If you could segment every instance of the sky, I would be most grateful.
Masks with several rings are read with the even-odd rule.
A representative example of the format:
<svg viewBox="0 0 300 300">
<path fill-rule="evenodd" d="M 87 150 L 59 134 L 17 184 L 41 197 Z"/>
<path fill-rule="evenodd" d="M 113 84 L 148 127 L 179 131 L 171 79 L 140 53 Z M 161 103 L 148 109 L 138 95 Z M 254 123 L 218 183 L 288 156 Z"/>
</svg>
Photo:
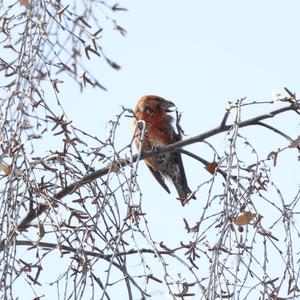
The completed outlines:
<svg viewBox="0 0 300 300">
<path fill-rule="evenodd" d="M 132 108 L 141 96 L 149 94 L 159 95 L 176 103 L 179 111 L 183 113 L 181 124 L 188 137 L 201 133 L 219 125 L 229 101 L 233 101 L 245 97 L 250 101 L 272 100 L 274 92 L 286 96 L 282 87 L 287 86 L 292 92 L 297 92 L 298 86 L 300 63 L 299 57 L 300 43 L 298 37 L 299 21 L 298 14 L 300 7 L 299 1 L 182 1 L 125 1 L 120 4 L 129 10 L 115 15 L 118 21 L 128 32 L 125 38 L 115 31 L 107 30 L 103 32 L 102 43 L 104 51 L 122 67 L 120 71 L 115 71 L 101 62 L 94 69 L 100 80 L 108 89 L 108 93 L 96 89 L 88 88 L 81 94 L 72 87 L 72 94 L 67 87 L 60 94 L 64 108 L 69 118 L 77 125 L 91 133 L 101 137 L 107 134 L 109 120 L 121 112 L 121 106 Z M 174 189 L 172 195 L 161 193 L 161 188 L 151 177 L 146 167 L 141 166 L 140 171 L 141 184 L 145 194 L 144 205 L 150 204 L 147 198 L 148 191 L 155 192 L 156 197 L 163 203 L 173 204 Z M 207 179 L 209 175 L 202 167 L 189 158 L 184 158 L 191 187 L 195 188 L 202 178 Z M 249 129 L 249 135 L 263 150 L 265 156 L 276 147 L 286 147 L 285 141 L 275 138 L 274 142 L 265 143 L 265 136 Z M 125 145 L 131 137 L 130 120 L 120 126 L 120 145 Z M 292 137 L 296 137 L 299 130 L 298 124 L 289 126 L 289 118 L 279 118 Z M 208 160 L 214 159 L 211 153 L 199 145 L 191 145 L 188 150 L 208 152 L 202 156 Z M 244 110 L 243 117 L 252 116 L 266 108 Z M 220 153 L 226 148 L 223 138 L 217 146 Z M 290 156 L 294 161 L 297 155 L 294 151 Z M 156 206 L 151 199 L 150 210 Z M 297 184 L 296 176 L 292 176 L 292 181 Z M 177 210 L 177 202 L 172 209 Z M 288 170 L 297 174 L 297 170 Z"/>
<path fill-rule="evenodd" d="M 183 113 L 181 125 L 189 138 L 219 125 L 229 101 L 233 101 L 245 97 L 252 101 L 272 100 L 272 91 L 284 95 L 283 86 L 287 87 L 294 92 L 299 92 L 300 48 L 299 32 L 300 24 L 300 2 L 295 0 L 215 1 L 191 0 L 187 1 L 169 0 L 120 1 L 120 4 L 129 11 L 119 13 L 115 16 L 118 21 L 127 31 L 125 38 L 116 31 L 110 30 L 110 25 L 106 25 L 102 35 L 102 45 L 105 52 L 122 67 L 119 71 L 112 69 L 100 60 L 98 65 L 93 59 L 93 71 L 107 88 L 107 92 L 97 89 L 88 88 L 82 93 L 69 81 L 60 92 L 60 98 L 67 116 L 77 126 L 104 139 L 108 132 L 108 122 L 122 111 L 121 106 L 132 108 L 141 96 L 149 94 L 159 95 L 176 103 L 179 111 Z M 156 220 L 150 225 L 155 241 L 163 240 L 173 246 L 178 245 L 179 241 L 184 238 L 183 217 L 196 221 L 203 209 L 203 200 L 207 194 L 203 191 L 197 195 L 197 200 L 184 208 L 174 199 L 178 196 L 170 183 L 171 195 L 167 194 L 155 180 L 145 166 L 141 164 L 139 168 L 139 178 L 143 196 L 143 209 L 150 220 Z M 292 191 L 290 196 L 294 195 L 298 184 L 299 165 L 295 164 L 297 154 L 291 151 L 290 155 L 279 161 L 280 170 L 274 176 L 282 181 L 282 187 Z M 188 157 L 183 157 L 190 188 L 195 190 L 199 183 L 209 179 L 211 175 L 199 164 Z M 266 140 L 269 136 L 261 131 L 249 131 L 250 140 L 259 147 L 265 156 L 275 148 L 287 146 L 283 139 Z M 132 136 L 129 120 L 124 120 L 118 132 L 120 146 L 128 144 Z M 292 121 L 292 126 L 289 118 L 282 118 L 279 125 L 295 138 L 299 129 L 299 122 Z M 205 145 L 194 145 L 187 147 L 209 161 L 213 160 L 213 155 Z M 226 144 L 224 136 L 215 140 L 215 145 L 220 153 L 225 152 Z M 167 295 L 159 292 L 153 299 L 168 299 Z M 246 112 L 245 116 L 261 112 L 259 108 L 253 112 Z M 288 176 L 283 176 L 281 172 L 288 172 Z"/>
<path fill-rule="evenodd" d="M 193 135 L 215 126 L 220 121 L 228 102 L 244 97 L 253 100 L 264 100 L 272 98 L 272 90 L 281 93 L 285 85 L 293 91 L 297 89 L 299 64 L 298 56 L 299 44 L 297 37 L 299 22 L 297 15 L 300 4 L 296 1 L 250 1 L 143 1 L 122 1 L 122 5 L 128 8 L 128 12 L 123 12 L 116 15 L 117 20 L 129 32 L 124 38 L 118 32 L 109 30 L 103 32 L 102 43 L 104 51 L 122 67 L 118 72 L 99 62 L 99 66 L 95 65 L 95 71 L 101 81 L 108 89 L 107 93 L 89 88 L 82 94 L 69 94 L 68 88 L 62 95 L 64 107 L 71 118 L 82 126 L 98 134 L 108 121 L 107 115 L 118 113 L 121 105 L 133 108 L 140 96 L 148 94 L 157 94 L 175 102 L 183 115 L 182 122 L 187 135 Z M 82 122 L 82 111 L 89 117 Z M 197 120 L 197 124 L 190 124 L 187 120 Z"/>
<path fill-rule="evenodd" d="M 284 95 L 283 86 L 287 87 L 294 92 L 299 92 L 300 48 L 299 35 L 300 21 L 299 16 L 300 2 L 272 0 L 260 1 L 208 1 L 141 0 L 137 1 L 125 1 L 120 4 L 128 8 L 128 12 L 119 13 L 116 17 L 118 21 L 128 32 L 124 38 L 117 32 L 109 30 L 103 32 L 102 43 L 104 51 L 122 67 L 120 71 L 115 71 L 100 63 L 95 71 L 104 85 L 108 88 L 108 92 L 89 88 L 82 94 L 66 91 L 60 95 L 68 116 L 74 123 L 100 137 L 107 132 L 107 121 L 121 111 L 121 106 L 132 108 L 141 96 L 149 94 L 159 95 L 176 103 L 179 111 L 183 113 L 181 124 L 189 138 L 219 125 L 229 101 L 233 101 L 245 97 L 252 101 L 272 100 L 274 92 Z M 170 183 L 171 195 L 167 194 L 152 177 L 146 167 L 141 165 L 139 169 L 139 179 L 143 195 L 143 209 L 150 220 L 155 220 L 150 226 L 156 241 L 164 240 L 174 247 L 182 237 L 184 240 L 183 217 L 195 222 L 202 211 L 207 191 L 200 192 L 197 196 L 198 201 L 182 208 L 176 200 L 176 192 Z M 295 164 L 297 153 L 292 151 L 278 160 L 279 167 L 274 170 L 274 180 L 278 180 L 287 197 L 294 197 L 298 183 L 299 165 Z M 248 130 L 250 141 L 260 149 L 263 157 L 280 147 L 286 146 L 286 142 L 280 138 L 270 139 L 268 133 L 260 129 L 255 131 Z M 202 166 L 190 158 L 183 157 L 190 188 L 195 190 L 199 183 L 209 179 L 210 175 Z M 126 145 L 131 137 L 130 124 L 124 121 L 119 131 L 120 145 Z M 187 148 L 209 161 L 214 158 L 210 150 L 202 145 L 194 145 Z M 291 127 L 288 118 L 279 118 L 281 128 L 286 128 L 291 136 L 296 137 L 299 130 L 299 124 L 295 121 Z M 216 140 L 215 145 L 220 153 L 225 152 L 226 144 L 224 136 Z M 244 112 L 243 117 L 254 115 L 268 108 L 260 108 Z M 168 299 L 166 295 L 162 294 L 154 299 Z"/>
</svg>

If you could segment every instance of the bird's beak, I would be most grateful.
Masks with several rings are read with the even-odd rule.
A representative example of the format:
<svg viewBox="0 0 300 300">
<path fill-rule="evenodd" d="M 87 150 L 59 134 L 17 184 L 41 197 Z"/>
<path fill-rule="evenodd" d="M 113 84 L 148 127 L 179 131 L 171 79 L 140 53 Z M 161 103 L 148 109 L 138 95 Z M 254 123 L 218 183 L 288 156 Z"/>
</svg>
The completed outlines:
<svg viewBox="0 0 300 300">
<path fill-rule="evenodd" d="M 175 105 L 173 102 L 166 100 L 164 100 L 164 107 L 167 113 L 168 112 L 172 112 L 174 110 L 170 109 L 175 107 Z"/>
</svg>

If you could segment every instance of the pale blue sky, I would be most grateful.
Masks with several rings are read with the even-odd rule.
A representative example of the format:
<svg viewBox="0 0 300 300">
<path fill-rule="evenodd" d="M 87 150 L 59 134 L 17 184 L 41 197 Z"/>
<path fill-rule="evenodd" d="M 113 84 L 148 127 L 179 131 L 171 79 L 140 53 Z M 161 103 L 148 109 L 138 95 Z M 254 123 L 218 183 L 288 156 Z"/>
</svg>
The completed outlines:
<svg viewBox="0 0 300 300">
<path fill-rule="evenodd" d="M 297 92 L 300 66 L 299 18 L 300 2 L 296 1 L 197 1 L 151 1 L 122 1 L 122 5 L 128 8 L 128 12 L 122 12 L 116 15 L 118 21 L 129 32 L 125 38 L 110 29 L 107 24 L 103 33 L 103 47 L 107 54 L 121 65 L 122 69 L 117 72 L 100 62 L 98 66 L 92 61 L 99 79 L 109 89 L 106 93 L 100 90 L 89 88 L 82 94 L 76 92 L 76 88 L 65 89 L 60 95 L 68 116 L 80 127 L 102 138 L 107 134 L 105 127 L 108 121 L 121 111 L 121 105 L 133 108 L 137 100 L 144 94 L 157 94 L 171 100 L 177 104 L 179 111 L 183 112 L 182 125 L 188 136 L 195 135 L 218 125 L 229 102 L 246 96 L 250 100 L 272 100 L 272 90 L 284 94 L 282 87 L 286 86 L 291 90 Z M 172 196 L 163 193 L 146 169 L 141 168 L 141 179 L 145 179 L 160 196 L 171 201 Z M 120 145 L 127 143 L 131 136 L 129 122 L 121 125 Z M 292 126 L 290 134 L 294 136 L 298 134 L 299 126 Z M 200 172 L 196 176 L 207 176 L 200 165 Z M 267 151 L 271 151 L 273 146 L 267 148 L 265 143 L 260 144 Z M 217 149 L 222 152 L 226 145 L 219 144 Z M 194 167 L 195 163 L 188 158 L 186 163 Z M 255 131 L 254 136 L 259 142 L 260 137 Z M 208 154 L 203 157 L 209 160 L 213 158 Z M 283 147 L 285 142 L 279 145 L 275 143 L 276 147 Z M 289 120 L 281 117 L 282 123 Z M 195 172 L 193 167 L 188 173 Z M 195 145 L 189 149 L 198 149 Z M 259 108 L 254 111 L 259 114 Z"/>
<path fill-rule="evenodd" d="M 79 127 L 104 140 L 108 134 L 107 122 L 121 112 L 121 105 L 132 108 L 141 96 L 147 94 L 156 94 L 173 101 L 183 113 L 182 125 L 188 136 L 196 135 L 218 125 L 222 117 L 228 102 L 245 96 L 251 100 L 271 100 L 272 90 L 282 92 L 283 86 L 287 86 L 293 91 L 299 92 L 300 50 L 300 1 L 261 0 L 243 1 L 217 1 L 140 0 L 136 1 L 121 1 L 121 5 L 128 8 L 128 12 L 120 12 L 115 18 L 129 32 L 124 38 L 106 25 L 103 34 L 103 48 L 109 57 L 117 61 L 123 68 L 118 72 L 113 70 L 100 61 L 98 65 L 92 60 L 94 71 L 100 81 L 108 88 L 108 92 L 88 87 L 82 95 L 73 84 L 67 84 L 60 92 L 60 99 L 69 118 Z M 145 166 L 141 163 L 139 170 L 140 185 L 143 192 L 143 209 L 147 214 L 154 239 L 159 242 L 163 240 L 171 246 L 178 245 L 180 241 L 188 241 L 183 226 L 182 217 L 196 221 L 202 211 L 206 194 L 202 191 L 190 205 L 184 208 L 174 199 L 178 196 L 170 183 L 172 194 L 167 194 L 152 177 Z M 195 189 L 199 183 L 209 179 L 211 175 L 206 172 L 201 165 L 189 158 L 184 157 L 187 175 L 191 189 Z M 269 140 L 267 136 L 260 137 L 260 131 L 255 133 L 250 131 L 252 142 L 262 148 L 265 154 L 287 144 L 283 139 Z M 279 177 L 283 175 L 282 170 L 294 172 L 282 176 L 288 180 L 282 183 L 284 187 L 291 182 L 292 196 L 298 183 L 299 165 L 293 170 L 290 165 L 286 166 L 279 160 L 281 168 Z M 123 120 L 119 133 L 119 144 L 125 146 L 131 140 L 130 120 Z M 188 148 L 210 161 L 214 158 L 206 146 L 195 145 Z M 291 135 L 296 137 L 299 126 L 288 127 L 289 119 L 283 117 L 281 127 L 287 127 Z M 221 154 L 227 145 L 221 137 L 215 145 Z M 166 295 L 161 295 L 159 289 L 157 294 L 153 299 L 168 299 Z M 296 159 L 296 153 L 292 152 L 293 165 Z"/>
<path fill-rule="evenodd" d="M 218 121 L 228 101 L 246 96 L 250 99 L 260 100 L 270 97 L 272 90 L 280 91 L 285 84 L 293 91 L 297 88 L 299 64 L 299 43 L 297 39 L 300 20 L 298 16 L 300 5 L 298 1 L 168 1 L 126 1 L 121 4 L 130 10 L 125 13 L 119 13 L 118 22 L 127 29 L 128 33 L 124 39 L 117 32 L 108 30 L 103 32 L 103 49 L 123 67 L 118 73 L 105 66 L 96 66 L 93 60 L 98 77 L 109 89 L 108 93 L 91 89 L 89 94 L 76 97 L 72 92 L 71 105 L 76 119 L 76 111 L 82 112 L 77 106 L 83 105 L 87 113 L 91 114 L 90 123 L 98 118 L 100 127 L 105 122 L 107 114 L 99 114 L 96 108 L 105 102 L 105 110 L 117 112 L 120 105 L 132 107 L 141 95 L 154 93 L 173 100 L 184 113 L 183 121 L 193 118 L 201 118 L 199 129 L 192 126 L 184 126 L 194 133 L 211 127 Z M 73 105 L 76 98 L 84 100 L 84 104 Z M 95 124 L 88 123 L 95 130 Z M 67 106 L 69 101 L 65 101 Z M 92 111 L 87 110 L 92 107 Z"/>
<path fill-rule="evenodd" d="M 183 113 L 182 125 L 189 137 L 195 135 L 218 125 L 222 117 L 228 102 L 245 96 L 250 100 L 271 100 L 273 91 L 282 92 L 285 85 L 293 91 L 299 92 L 300 50 L 299 34 L 300 30 L 300 2 L 271 0 L 263 1 L 207 1 L 141 0 L 121 2 L 130 11 L 119 14 L 119 23 L 125 27 L 128 33 L 124 39 L 116 32 L 103 31 L 103 49 L 123 67 L 118 73 L 101 64 L 95 68 L 100 80 L 110 89 L 107 93 L 91 89 L 82 95 L 72 92 L 72 97 L 67 90 L 61 97 L 69 116 L 77 125 L 102 137 L 108 120 L 121 111 L 120 106 L 133 107 L 138 99 L 144 94 L 157 94 L 173 101 Z M 172 186 L 172 194 L 168 195 L 155 181 L 144 165 L 139 167 L 139 179 L 143 194 L 143 208 L 150 220 L 154 220 L 149 225 L 157 242 L 163 240 L 173 246 L 186 239 L 182 218 L 196 221 L 202 211 L 206 195 L 203 191 L 197 195 L 198 200 L 183 209 L 175 199 L 176 193 Z M 278 161 L 280 168 L 274 169 L 274 177 L 281 179 L 282 189 L 291 191 L 290 196 L 294 195 L 298 183 L 299 165 L 295 164 L 297 153 L 292 151 L 283 156 L 283 160 Z M 249 131 L 252 143 L 261 147 L 264 156 L 271 151 L 286 146 L 286 142 L 280 138 L 271 140 L 264 130 Z M 192 189 L 211 177 L 200 164 L 188 158 L 184 157 L 189 184 Z M 120 130 L 120 145 L 126 145 L 130 139 L 129 120 L 123 123 Z M 212 153 L 206 147 L 195 145 L 188 148 L 209 160 L 213 158 Z M 282 128 L 286 128 L 292 136 L 297 136 L 299 129 L 296 122 L 289 128 L 289 118 L 280 118 Z M 226 144 L 223 137 L 215 145 L 220 153 L 224 151 Z M 168 299 L 161 296 L 155 295 L 154 299 Z"/>
</svg>

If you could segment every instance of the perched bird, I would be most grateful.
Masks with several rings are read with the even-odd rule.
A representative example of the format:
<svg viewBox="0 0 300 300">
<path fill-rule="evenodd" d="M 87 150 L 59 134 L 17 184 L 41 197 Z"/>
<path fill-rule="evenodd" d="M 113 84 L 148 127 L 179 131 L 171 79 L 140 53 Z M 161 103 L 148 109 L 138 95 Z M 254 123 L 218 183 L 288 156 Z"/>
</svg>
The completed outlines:
<svg viewBox="0 0 300 300">
<path fill-rule="evenodd" d="M 169 114 L 175 106 L 173 102 L 166 100 L 161 97 L 152 95 L 143 96 L 138 102 L 135 108 L 135 118 L 132 123 L 132 125 L 135 129 L 138 121 L 144 121 L 145 126 L 144 131 L 144 135 L 141 134 L 142 130 L 137 129 L 136 132 L 135 142 L 139 150 L 142 145 L 144 151 L 150 151 L 154 149 L 158 149 L 162 146 L 168 145 L 180 140 L 179 136 L 172 125 L 173 117 Z M 169 153 L 158 154 L 150 158 L 145 159 L 145 162 L 156 179 L 169 194 L 171 192 L 165 182 L 165 178 L 170 179 L 173 183 L 183 204 L 186 202 L 184 202 L 191 193 L 191 191 L 188 186 L 180 152 L 173 152 Z M 196 198 L 193 194 L 191 198 Z"/>
</svg>

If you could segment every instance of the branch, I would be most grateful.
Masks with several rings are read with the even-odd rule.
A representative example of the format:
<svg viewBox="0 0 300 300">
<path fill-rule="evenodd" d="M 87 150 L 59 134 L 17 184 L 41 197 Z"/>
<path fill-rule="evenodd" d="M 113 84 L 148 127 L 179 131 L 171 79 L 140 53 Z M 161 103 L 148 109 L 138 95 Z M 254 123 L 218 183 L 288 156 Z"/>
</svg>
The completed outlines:
<svg viewBox="0 0 300 300">
<path fill-rule="evenodd" d="M 143 248 L 141 249 L 136 249 L 138 250 L 132 249 L 127 251 L 119 252 L 112 254 L 103 254 L 98 252 L 92 251 L 83 250 L 82 253 L 87 256 L 90 256 L 100 258 L 105 260 L 109 262 L 111 262 L 112 258 L 118 256 L 125 256 L 135 254 L 146 253 L 154 255 L 169 255 L 173 256 L 174 255 L 174 251 L 180 249 L 180 248 L 173 250 L 156 251 L 149 249 Z M 35 248 L 37 247 L 42 248 L 59 249 L 60 251 L 64 251 L 74 253 L 78 253 L 78 248 L 63 245 L 59 245 L 55 243 L 41 242 L 37 242 L 22 240 L 17 240 L 15 245 L 22 246 L 31 246 L 31 248 Z"/>
<path fill-rule="evenodd" d="M 184 154 L 193 158 L 196 160 L 197 160 L 206 166 L 210 164 L 210 162 L 200 157 L 189 151 L 183 150 L 185 149 L 180 149 L 179 151 Z M 217 167 L 216 171 L 221 174 L 224 178 L 225 180 L 227 176 L 227 173 L 222 170 L 218 168 Z M 236 180 L 236 179 L 234 176 L 232 179 Z"/>
<path fill-rule="evenodd" d="M 300 102 L 298 100 L 292 102 L 290 105 L 253 118 L 248 119 L 237 124 L 232 124 L 226 125 L 227 116 L 225 117 L 219 126 L 203 133 L 187 139 L 147 152 L 144 152 L 139 159 L 145 159 L 160 154 L 175 151 L 185 146 L 200 142 L 208 138 L 229 130 L 232 126 L 237 125 L 241 128 L 249 126 L 257 125 L 266 127 L 280 134 L 289 140 L 289 137 L 281 133 L 277 129 L 260 122 L 263 120 L 269 119 L 279 114 L 290 111 L 294 111 L 298 113 L 297 110 L 300 109 Z M 116 169 L 127 166 L 134 162 L 136 162 L 138 158 L 138 154 L 134 154 L 131 159 L 123 159 L 116 162 L 89 174 L 88 174 L 78 181 L 73 183 L 62 189 L 57 193 L 53 195 L 52 199 L 59 200 L 70 194 L 74 193 L 79 187 L 109 173 Z M 45 212 L 50 207 L 47 203 L 38 205 L 35 209 L 30 210 L 21 222 L 17 226 L 14 233 L 11 233 L 10 237 L 14 236 L 16 232 L 26 230 L 30 225 L 32 221 Z M 4 249 L 5 246 L 9 241 L 2 240 L 0 244 L 0 251 Z"/>
<path fill-rule="evenodd" d="M 128 280 L 145 296 L 150 297 L 150 295 L 143 290 L 139 286 L 133 278 L 133 277 L 128 275 L 124 267 L 112 260 L 113 257 L 122 256 L 126 256 L 130 254 L 145 253 L 157 254 L 155 253 L 163 254 L 167 254 L 172 255 L 172 251 L 162 251 L 156 252 L 150 249 L 143 249 L 137 250 L 131 249 L 131 250 L 108 255 L 103 254 L 98 252 L 83 250 L 80 252 L 86 256 L 90 256 L 100 258 L 105 260 L 111 264 L 122 272 L 127 275 L 126 278 Z M 24 246 L 31 246 L 30 250 L 33 248 L 40 247 L 54 249 L 59 249 L 60 251 L 64 251 L 73 253 L 78 254 L 78 249 L 69 246 L 54 244 L 56 243 L 41 242 L 37 242 L 21 240 L 17 240 L 15 245 Z"/>
<path fill-rule="evenodd" d="M 289 141 L 289 142 L 293 142 L 294 140 L 290 137 L 281 131 L 274 127 L 268 124 L 261 122 L 257 122 L 257 125 L 259 125 L 269 129 L 280 135 Z"/>
</svg>

